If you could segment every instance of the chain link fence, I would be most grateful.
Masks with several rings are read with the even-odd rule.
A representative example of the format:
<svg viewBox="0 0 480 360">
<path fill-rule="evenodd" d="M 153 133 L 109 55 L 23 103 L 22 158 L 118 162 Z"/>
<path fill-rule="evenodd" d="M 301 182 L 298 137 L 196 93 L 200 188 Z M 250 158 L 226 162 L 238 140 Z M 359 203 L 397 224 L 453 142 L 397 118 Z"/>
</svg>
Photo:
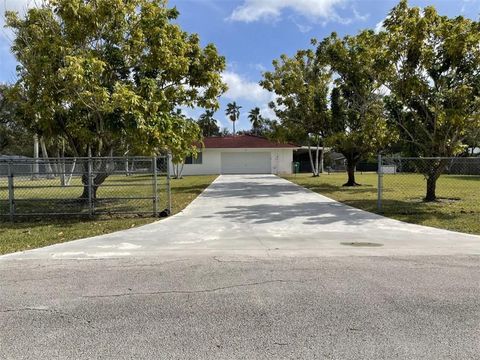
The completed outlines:
<svg viewBox="0 0 480 360">
<path fill-rule="evenodd" d="M 480 157 L 431 158 L 385 157 L 379 156 L 378 181 L 378 201 L 377 206 L 379 210 L 394 209 L 398 212 L 408 212 L 415 208 L 415 204 L 420 204 L 430 201 L 448 204 L 461 203 L 462 211 L 469 212 L 478 217 L 477 207 L 480 201 Z"/>
<path fill-rule="evenodd" d="M 12 220 L 23 217 L 62 216 L 87 216 L 124 214 L 139 215 L 168 216 L 171 211 L 171 203 L 169 159 L 166 155 L 159 157 L 110 157 L 33 159 L 14 159 L 0 160 L 0 217 Z"/>
</svg>

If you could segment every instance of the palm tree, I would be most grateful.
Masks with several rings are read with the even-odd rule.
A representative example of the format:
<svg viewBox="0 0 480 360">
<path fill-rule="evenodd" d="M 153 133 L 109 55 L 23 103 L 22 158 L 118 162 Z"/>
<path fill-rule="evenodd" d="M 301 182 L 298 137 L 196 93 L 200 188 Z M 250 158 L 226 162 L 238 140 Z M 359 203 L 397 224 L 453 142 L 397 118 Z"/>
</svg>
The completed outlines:
<svg viewBox="0 0 480 360">
<path fill-rule="evenodd" d="M 225 112 L 226 114 L 232 122 L 233 124 L 233 134 L 235 137 L 235 122 L 239 119 L 240 115 L 240 110 L 242 107 L 237 105 L 236 102 L 232 102 L 227 104 L 227 108 Z"/>
<path fill-rule="evenodd" d="M 200 116 L 198 121 L 197 122 L 202 131 L 203 136 L 205 137 L 214 136 L 218 136 L 220 133 L 220 129 L 218 125 L 216 120 L 214 118 L 214 111 L 210 110 L 206 110 L 205 113 Z"/>
<path fill-rule="evenodd" d="M 262 127 L 264 121 L 260 113 L 260 107 L 256 107 L 251 110 L 250 111 L 248 117 L 252 125 L 252 129 L 255 135 L 258 135 L 259 131 Z"/>
</svg>

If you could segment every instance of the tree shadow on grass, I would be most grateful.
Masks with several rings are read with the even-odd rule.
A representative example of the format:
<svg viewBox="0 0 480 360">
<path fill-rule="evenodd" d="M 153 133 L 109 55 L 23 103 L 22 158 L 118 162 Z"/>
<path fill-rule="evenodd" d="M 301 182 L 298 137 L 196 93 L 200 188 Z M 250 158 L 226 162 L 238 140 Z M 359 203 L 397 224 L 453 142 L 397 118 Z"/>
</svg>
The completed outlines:
<svg viewBox="0 0 480 360">
<path fill-rule="evenodd" d="M 351 194 L 377 194 L 377 188 L 371 185 L 364 185 L 352 187 L 344 187 L 340 185 L 323 184 L 319 184 L 313 185 L 306 184 L 301 186 L 303 186 L 311 190 L 322 195 L 326 195 L 341 192 Z"/>
<path fill-rule="evenodd" d="M 349 200 L 344 202 L 345 204 L 368 211 L 377 213 L 387 217 L 391 217 L 412 223 L 419 224 L 433 220 L 437 220 L 445 224 L 444 228 L 454 228 L 449 225 L 449 222 L 453 222 L 464 219 L 474 224 L 476 220 L 471 216 L 477 216 L 480 222 L 480 210 L 472 210 L 466 211 L 460 208 L 455 210 L 443 211 L 444 203 L 430 203 L 419 200 L 415 202 L 407 200 L 382 200 L 382 211 L 377 210 L 377 200 L 369 200 L 363 199 L 361 200 Z M 439 211 L 439 207 L 442 207 L 442 211 Z"/>
<path fill-rule="evenodd" d="M 178 193 L 181 194 L 199 194 L 204 191 L 204 190 L 207 186 L 207 184 L 198 184 L 198 185 L 178 186 L 172 187 L 172 194 Z"/>
<path fill-rule="evenodd" d="M 151 217 L 153 211 L 151 199 L 107 199 L 97 198 L 94 203 L 94 213 L 92 217 L 89 217 L 89 207 L 87 201 L 79 199 L 56 199 L 36 201 L 17 201 L 15 205 L 15 223 L 32 223 L 46 221 L 53 223 L 58 220 L 66 224 L 70 222 L 75 223 L 82 221 L 97 220 L 109 218 L 134 217 Z M 7 207 L 5 212 L 2 206 L 0 214 L 0 222 L 2 225 L 10 223 L 9 211 Z"/>
</svg>

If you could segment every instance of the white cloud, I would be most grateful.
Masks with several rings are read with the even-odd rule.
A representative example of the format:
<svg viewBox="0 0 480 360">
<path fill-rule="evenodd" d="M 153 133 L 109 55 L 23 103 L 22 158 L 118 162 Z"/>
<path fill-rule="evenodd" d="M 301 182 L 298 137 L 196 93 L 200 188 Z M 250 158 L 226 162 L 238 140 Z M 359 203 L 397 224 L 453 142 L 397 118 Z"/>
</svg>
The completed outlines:
<svg viewBox="0 0 480 360">
<path fill-rule="evenodd" d="M 274 111 L 267 105 L 268 106 L 263 106 L 260 111 L 261 115 L 265 118 L 271 119 L 272 120 L 277 119 L 277 117 Z"/>
<path fill-rule="evenodd" d="M 263 116 L 273 119 L 276 118 L 274 112 L 268 106 L 269 102 L 275 99 L 275 94 L 271 93 L 264 89 L 256 82 L 252 81 L 231 69 L 232 68 L 229 63 L 229 69 L 222 74 L 223 81 L 228 85 L 229 89 L 221 98 L 221 108 L 215 114 L 218 124 L 222 128 L 226 127 L 231 131 L 231 122 L 225 114 L 226 102 L 236 101 L 238 105 L 242 106 L 240 119 L 236 124 L 237 130 L 246 129 L 250 129 L 250 123 L 247 117 L 250 109 L 254 107 L 259 107 Z M 197 119 L 206 110 L 199 108 L 180 107 L 185 116 Z M 260 64 L 251 64 L 255 67 Z"/>
<path fill-rule="evenodd" d="M 294 21 L 295 25 L 296 25 L 300 32 L 305 33 L 311 32 L 310 31 L 314 28 L 311 25 L 301 24 Z"/>
<path fill-rule="evenodd" d="M 259 71 L 263 72 L 267 71 L 267 69 L 263 64 L 259 63 L 255 64 L 254 63 L 254 68 Z"/>
<path fill-rule="evenodd" d="M 320 20 L 324 21 L 341 19 L 335 9 L 350 0 L 245 0 L 242 5 L 234 9 L 229 19 L 234 21 L 251 22 L 262 20 L 271 21 L 275 21 L 279 19 L 284 10 L 289 9 L 301 15 L 313 20 Z"/>
<path fill-rule="evenodd" d="M 363 14 L 359 12 L 354 8 L 352 10 L 355 18 L 356 20 L 363 21 L 363 22 L 367 21 L 370 15 L 370 14 L 367 13 Z"/>
<path fill-rule="evenodd" d="M 246 79 L 237 73 L 231 71 L 227 71 L 222 74 L 222 78 L 224 82 L 228 85 L 228 91 L 223 95 L 224 97 L 235 101 L 244 100 L 256 103 L 267 103 L 273 99 L 274 95 L 261 87 L 258 83 L 250 81 Z"/>
<path fill-rule="evenodd" d="M 224 82 L 228 85 L 229 89 L 222 97 L 228 101 L 236 101 L 239 105 L 243 107 L 241 111 L 240 121 L 237 125 L 237 129 L 250 129 L 250 123 L 247 117 L 249 109 L 255 107 L 259 107 L 263 116 L 273 119 L 276 117 L 273 111 L 269 108 L 268 104 L 276 98 L 275 94 L 268 91 L 263 88 L 256 82 L 251 81 L 243 76 L 233 71 L 230 70 L 223 73 L 222 77 Z M 222 124 L 227 124 L 227 127 L 231 126 L 231 123 L 225 115 L 221 120 Z"/>
</svg>

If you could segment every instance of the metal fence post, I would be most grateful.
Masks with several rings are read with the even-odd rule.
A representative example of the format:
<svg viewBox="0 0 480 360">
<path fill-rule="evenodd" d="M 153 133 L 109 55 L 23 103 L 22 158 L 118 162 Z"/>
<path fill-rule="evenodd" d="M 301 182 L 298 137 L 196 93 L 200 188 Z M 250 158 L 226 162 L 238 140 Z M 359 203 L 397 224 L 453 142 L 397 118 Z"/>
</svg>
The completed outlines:
<svg viewBox="0 0 480 360">
<path fill-rule="evenodd" d="M 152 159 L 153 183 L 153 213 L 154 217 L 158 216 L 158 186 L 157 165 L 157 158 L 155 155 Z"/>
<path fill-rule="evenodd" d="M 90 156 L 88 159 L 88 194 L 89 212 L 89 216 L 92 217 L 94 213 L 93 198 L 93 176 L 92 159 Z"/>
<path fill-rule="evenodd" d="M 9 209 L 10 221 L 14 221 L 15 210 L 14 193 L 14 177 L 12 169 L 11 164 L 12 163 L 8 162 L 8 184 L 9 204 Z"/>
<path fill-rule="evenodd" d="M 167 156 L 167 165 L 166 163 L 167 169 L 167 181 L 166 179 L 167 185 L 167 190 L 168 208 L 167 208 L 170 215 L 172 212 L 172 206 L 171 187 L 171 166 L 170 168 L 172 158 L 170 153 L 168 153 Z"/>
<path fill-rule="evenodd" d="M 377 203 L 377 207 L 378 211 L 382 211 L 382 207 L 383 187 L 383 161 L 382 156 L 380 153 L 378 156 L 378 172 L 377 170 L 378 178 L 378 186 Z"/>
</svg>

